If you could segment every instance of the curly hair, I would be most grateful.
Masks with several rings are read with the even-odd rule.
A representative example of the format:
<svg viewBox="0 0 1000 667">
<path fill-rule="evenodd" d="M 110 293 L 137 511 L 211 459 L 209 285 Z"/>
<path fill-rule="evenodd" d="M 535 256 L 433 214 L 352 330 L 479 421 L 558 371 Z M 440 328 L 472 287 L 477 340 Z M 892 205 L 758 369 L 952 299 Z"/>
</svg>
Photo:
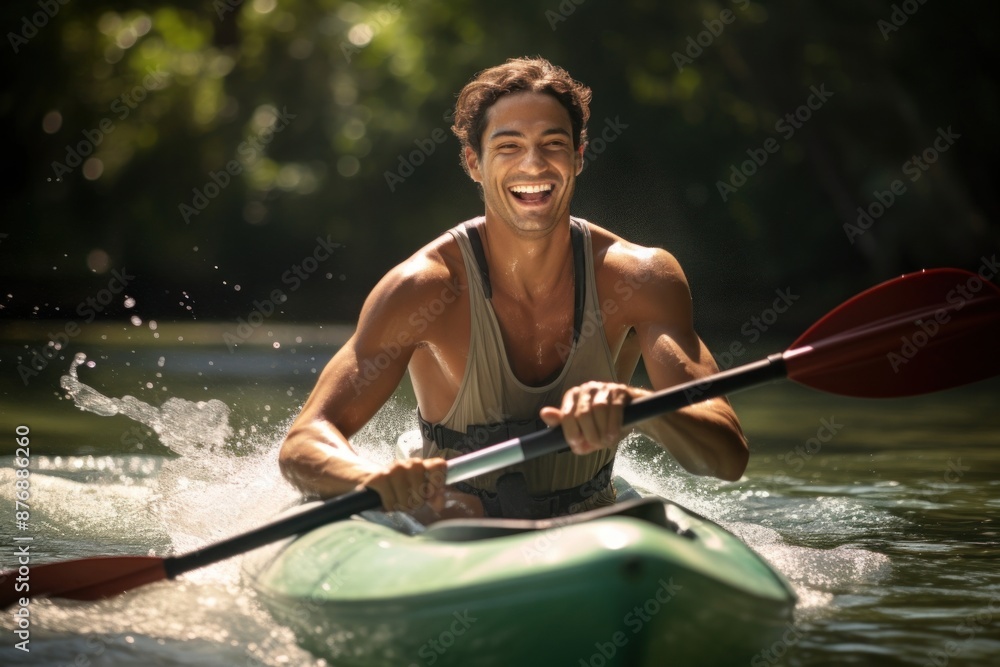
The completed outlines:
<svg viewBox="0 0 1000 667">
<path fill-rule="evenodd" d="M 465 147 L 470 146 L 477 156 L 481 155 L 482 135 L 486 127 L 488 110 L 501 96 L 522 91 L 545 93 L 551 95 L 565 107 L 570 116 L 575 149 L 586 142 L 586 125 L 590 115 L 589 105 L 592 97 L 591 89 L 572 78 L 567 71 L 540 57 L 509 58 L 504 64 L 481 71 L 460 91 L 456 104 L 452 131 L 461 142 L 460 161 L 468 174 L 469 168 L 465 158 Z"/>
</svg>

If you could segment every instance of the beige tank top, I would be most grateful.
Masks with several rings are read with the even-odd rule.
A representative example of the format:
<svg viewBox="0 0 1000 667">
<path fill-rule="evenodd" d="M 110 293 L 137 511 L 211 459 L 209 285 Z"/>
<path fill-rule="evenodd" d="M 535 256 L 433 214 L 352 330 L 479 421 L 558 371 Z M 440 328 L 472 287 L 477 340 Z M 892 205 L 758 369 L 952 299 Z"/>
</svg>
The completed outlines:
<svg viewBox="0 0 1000 667">
<path fill-rule="evenodd" d="M 596 286 L 589 222 L 574 217 L 571 222 L 583 231 L 585 265 L 583 277 L 586 283 L 582 322 L 575 342 L 564 351 L 566 361 L 559 376 L 544 386 L 528 386 L 516 378 L 510 366 L 497 318 L 483 285 L 489 274 L 478 265 L 468 231 L 469 227 L 483 222 L 482 216 L 449 230 L 461 248 L 468 279 L 471 314 L 471 335 L 465 371 L 456 399 L 440 425 L 464 433 L 468 426 L 537 418 L 541 407 L 560 404 L 566 390 L 587 381 L 622 381 L 615 377 L 615 362 L 605 336 Z M 614 459 L 617 448 L 609 448 L 581 457 L 568 451 L 549 455 L 466 481 L 469 485 L 490 492 L 495 492 L 497 478 L 506 473 L 518 471 L 525 475 L 529 494 L 540 495 L 581 485 L 592 479 L 600 469 Z M 438 448 L 437 444 L 424 438 L 424 456 L 450 458 L 461 454 L 455 450 Z M 600 498 L 593 498 L 594 504 L 603 504 Z"/>
</svg>

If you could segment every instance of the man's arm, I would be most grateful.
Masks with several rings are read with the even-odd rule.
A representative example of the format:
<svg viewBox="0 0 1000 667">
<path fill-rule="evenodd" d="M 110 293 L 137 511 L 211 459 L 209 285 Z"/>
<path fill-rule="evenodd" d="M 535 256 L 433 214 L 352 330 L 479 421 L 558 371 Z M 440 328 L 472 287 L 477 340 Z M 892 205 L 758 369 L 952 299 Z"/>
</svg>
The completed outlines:
<svg viewBox="0 0 1000 667">
<path fill-rule="evenodd" d="M 445 466 L 443 459 L 396 461 L 386 470 L 354 451 L 348 439 L 370 420 L 395 391 L 420 340 L 409 321 L 409 315 L 427 290 L 427 280 L 398 266 L 379 283 L 369 296 L 362 310 L 356 332 L 328 363 L 301 412 L 293 423 L 280 449 L 279 462 L 283 475 L 300 490 L 310 495 L 329 497 L 348 492 L 363 484 L 378 490 L 386 509 L 416 509 L 414 502 L 428 501 L 436 510 L 441 506 Z"/>
<path fill-rule="evenodd" d="M 691 297 L 686 279 L 677 261 L 666 250 L 644 251 L 633 260 L 631 271 L 641 271 L 644 279 L 623 307 L 636 332 L 643 359 L 654 389 L 659 390 L 710 375 L 718 370 L 710 353 L 693 328 Z M 694 474 L 714 476 L 731 481 L 741 478 L 748 462 L 749 450 L 738 419 L 727 398 L 709 400 L 641 422 L 638 428 L 670 452 L 685 469 Z M 624 407 L 629 401 L 650 394 L 649 390 L 613 383 L 588 383 L 567 392 L 560 409 L 546 408 L 541 415 L 551 424 L 561 423 L 573 451 L 583 454 L 617 443 L 623 434 L 621 424 Z"/>
</svg>

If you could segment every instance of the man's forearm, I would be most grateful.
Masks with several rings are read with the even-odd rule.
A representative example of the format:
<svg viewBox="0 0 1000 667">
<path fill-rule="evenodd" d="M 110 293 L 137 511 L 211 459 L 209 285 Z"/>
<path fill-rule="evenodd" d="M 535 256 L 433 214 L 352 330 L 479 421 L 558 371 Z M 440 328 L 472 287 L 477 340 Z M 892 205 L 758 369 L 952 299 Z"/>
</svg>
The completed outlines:
<svg viewBox="0 0 1000 667">
<path fill-rule="evenodd" d="M 721 399 L 711 399 L 682 409 L 641 422 L 636 426 L 640 431 L 657 442 L 671 453 L 682 467 L 693 474 L 713 476 L 730 481 L 738 480 L 745 470 L 749 457 L 748 445 L 737 418 L 728 403 Z M 644 394 L 639 389 L 635 399 Z"/>
<path fill-rule="evenodd" d="M 338 443 L 331 433 L 323 433 L 323 429 L 305 428 L 291 431 L 282 445 L 279 455 L 279 463 L 283 476 L 298 489 L 307 495 L 325 498 L 343 494 L 351 491 L 379 469 L 377 465 L 365 459 L 352 450 L 346 442 Z"/>
</svg>

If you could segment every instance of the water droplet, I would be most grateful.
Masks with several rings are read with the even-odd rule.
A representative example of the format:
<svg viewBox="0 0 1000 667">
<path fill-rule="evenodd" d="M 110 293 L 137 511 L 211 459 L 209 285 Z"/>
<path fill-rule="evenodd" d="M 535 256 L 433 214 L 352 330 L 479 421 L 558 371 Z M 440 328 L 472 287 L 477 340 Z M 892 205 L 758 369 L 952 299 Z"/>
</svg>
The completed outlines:
<svg viewBox="0 0 1000 667">
<path fill-rule="evenodd" d="M 165 357 L 162 356 L 158 358 L 157 365 L 162 368 L 164 366 L 165 362 Z"/>
<path fill-rule="evenodd" d="M 130 319 L 130 320 L 133 325 L 137 327 L 142 325 L 142 321 L 140 317 L 137 315 L 133 315 Z"/>
<path fill-rule="evenodd" d="M 280 348 L 280 343 L 276 341 L 272 344 L 272 346 L 275 350 L 276 349 Z"/>
<path fill-rule="evenodd" d="M 124 300 L 124 306 L 127 308 L 131 308 L 135 306 L 136 304 L 136 300 L 132 297 L 127 296 Z"/>
</svg>

